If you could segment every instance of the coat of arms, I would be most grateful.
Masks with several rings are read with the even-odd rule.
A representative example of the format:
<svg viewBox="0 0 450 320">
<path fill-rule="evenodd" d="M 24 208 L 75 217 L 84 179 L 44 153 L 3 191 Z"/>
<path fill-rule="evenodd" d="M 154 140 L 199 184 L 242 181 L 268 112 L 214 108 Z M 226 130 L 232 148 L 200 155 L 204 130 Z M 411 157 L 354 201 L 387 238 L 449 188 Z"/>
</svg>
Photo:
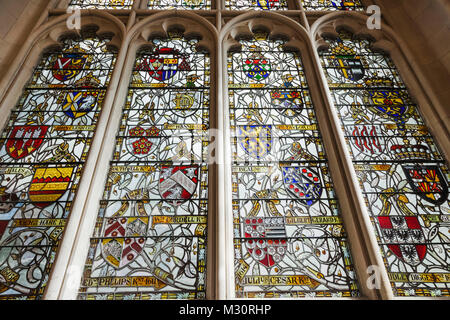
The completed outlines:
<svg viewBox="0 0 450 320">
<path fill-rule="evenodd" d="M 261 52 L 261 48 L 254 46 L 251 49 L 252 52 L 248 58 L 243 61 L 243 69 L 248 78 L 253 79 L 251 80 L 259 81 L 263 80 L 268 77 L 271 71 L 271 64 L 269 59 L 265 58 Z"/>
<path fill-rule="evenodd" d="M 136 259 L 142 252 L 145 243 L 145 239 L 149 219 L 147 216 L 129 217 L 125 217 L 112 217 L 107 220 L 103 234 L 104 239 L 102 241 L 102 255 L 106 262 L 118 270 L 128 265 Z"/>
<path fill-rule="evenodd" d="M 439 167 L 435 165 L 404 165 L 402 167 L 409 183 L 417 195 L 418 195 L 423 199 L 437 206 L 441 205 L 448 199 L 448 185 L 446 180 Z"/>
<path fill-rule="evenodd" d="M 190 165 L 188 166 L 162 166 L 161 169 L 159 183 L 159 192 L 162 198 L 169 201 L 173 206 L 178 206 L 192 198 L 192 197 L 196 191 L 198 183 L 199 167 L 196 165 Z"/>
<path fill-rule="evenodd" d="M 189 71 L 190 67 L 187 61 L 187 58 L 177 50 L 172 48 L 164 47 L 155 50 L 155 52 L 148 56 L 143 58 L 142 62 L 137 66 L 137 71 L 147 71 L 152 78 L 159 81 L 165 81 L 171 78 L 179 71 Z"/>
<path fill-rule="evenodd" d="M 26 157 L 34 152 L 42 145 L 43 141 L 48 129 L 48 126 L 15 126 L 12 130 L 6 143 L 6 150 L 9 155 L 13 158 L 18 160 Z"/>
<path fill-rule="evenodd" d="M 287 250 L 287 239 L 284 221 L 283 217 L 247 217 L 244 221 L 245 246 L 252 257 L 258 262 L 266 267 L 271 267 L 281 262 Z"/>
<path fill-rule="evenodd" d="M 331 0 L 333 7 L 339 10 L 350 10 L 355 8 L 357 4 L 356 0 Z"/>
<path fill-rule="evenodd" d="M 37 168 L 34 174 L 29 190 L 29 200 L 37 207 L 44 208 L 59 200 L 69 188 L 75 168 L 68 166 L 66 167 L 53 167 Z"/>
<path fill-rule="evenodd" d="M 52 73 L 54 78 L 62 82 L 69 80 L 77 76 L 84 68 L 89 59 L 89 55 L 78 53 L 65 53 L 61 56 L 57 57 L 52 68 Z"/>
<path fill-rule="evenodd" d="M 284 187 L 288 194 L 294 198 L 299 200 L 309 206 L 313 205 L 313 204 L 319 200 L 322 194 L 323 189 L 319 173 L 317 168 L 305 167 L 295 167 L 282 167 Z"/>
<path fill-rule="evenodd" d="M 421 227 L 418 218 L 414 216 L 379 216 L 378 221 L 381 228 L 383 238 L 388 243 L 387 245 L 391 252 L 400 259 L 410 265 L 415 266 L 421 263 L 425 256 L 427 251 L 424 235 Z"/>
<path fill-rule="evenodd" d="M 160 132 L 161 130 L 153 126 L 149 128 L 143 128 L 139 126 L 130 129 L 128 133 L 129 136 L 126 140 L 126 147 L 129 153 L 135 157 L 142 158 L 147 156 L 155 151 L 158 145 Z"/>
<path fill-rule="evenodd" d="M 279 2 L 281 2 L 278 0 L 256 0 L 256 5 L 263 10 L 270 10 L 272 9 L 280 6 Z"/>
<path fill-rule="evenodd" d="M 303 109 L 303 105 L 300 93 L 297 91 L 272 91 L 271 94 L 271 102 L 274 107 L 283 115 L 290 118 L 296 117 Z"/>
<path fill-rule="evenodd" d="M 374 157 L 380 155 L 384 150 L 385 145 L 383 137 L 379 135 L 375 126 L 363 125 L 355 125 L 347 128 L 350 134 L 351 138 L 349 137 L 351 142 L 357 151 L 370 157 Z"/>
<path fill-rule="evenodd" d="M 365 70 L 361 57 L 356 54 L 355 50 L 348 45 L 345 45 L 342 40 L 338 40 L 338 45 L 333 48 L 332 51 L 333 55 L 329 57 L 331 65 L 335 67 L 338 72 L 346 79 L 356 82 L 364 78 Z"/>
<path fill-rule="evenodd" d="M 62 96 L 58 102 L 60 103 L 64 113 L 69 117 L 74 119 L 82 117 L 88 113 L 95 108 L 98 99 L 99 93 L 98 91 L 72 91 L 68 92 L 64 92 Z"/>
<path fill-rule="evenodd" d="M 268 125 L 247 125 L 239 127 L 239 142 L 241 146 L 244 150 L 247 155 L 258 160 L 263 158 L 269 154 L 271 150 L 272 144 L 272 126 Z"/>
<path fill-rule="evenodd" d="M 365 80 L 366 89 L 364 99 L 368 109 L 370 111 L 378 116 L 387 120 L 394 121 L 397 125 L 399 130 L 403 131 L 405 122 L 414 114 L 414 107 L 408 104 L 405 100 L 406 94 L 393 88 L 393 80 L 389 78 L 375 75 Z"/>
</svg>

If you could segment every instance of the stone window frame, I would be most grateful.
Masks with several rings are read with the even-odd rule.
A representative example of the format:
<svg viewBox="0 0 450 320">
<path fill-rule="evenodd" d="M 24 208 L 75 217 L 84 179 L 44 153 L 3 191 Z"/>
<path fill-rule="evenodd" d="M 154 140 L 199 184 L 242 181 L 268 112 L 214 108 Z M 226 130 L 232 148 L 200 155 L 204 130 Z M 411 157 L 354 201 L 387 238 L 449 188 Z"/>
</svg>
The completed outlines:
<svg viewBox="0 0 450 320">
<path fill-rule="evenodd" d="M 301 54 L 311 93 L 328 156 L 330 171 L 335 185 L 344 186 L 336 190 L 352 250 L 354 262 L 363 298 L 372 299 L 394 299 L 387 275 L 369 218 L 340 124 L 317 50 L 327 45 L 322 37 L 337 34 L 341 27 L 350 30 L 357 37 L 373 39 L 373 48 L 388 53 L 396 65 L 405 83 L 417 100 L 424 118 L 446 158 L 450 155 L 449 126 L 440 116 L 445 108 L 432 92 L 419 67 L 413 63 L 413 56 L 406 44 L 384 21 L 381 30 L 368 30 L 366 26 L 367 14 L 363 12 L 305 12 L 299 2 L 289 1 L 294 10 L 272 12 L 251 10 L 244 12 L 225 10 L 223 1 L 217 3 L 218 7 L 209 11 L 173 10 L 146 10 L 146 0 L 135 0 L 132 10 L 82 10 L 81 27 L 96 25 L 99 29 L 96 34 L 107 33 L 115 34 L 108 46 L 118 51 L 117 61 L 105 99 L 103 109 L 68 224 L 51 275 L 44 299 L 76 299 L 91 235 L 94 226 L 105 181 L 122 107 L 128 90 L 129 79 L 137 50 L 145 44 L 151 36 L 165 34 L 170 28 L 181 26 L 186 34 L 200 34 L 202 39 L 200 44 L 212 57 L 211 110 L 212 129 L 216 125 L 217 130 L 225 134 L 214 144 L 217 159 L 222 160 L 211 166 L 211 181 L 209 225 L 207 299 L 234 299 L 234 259 L 231 205 L 231 164 L 224 156 L 229 153 L 228 134 L 227 72 L 225 63 L 228 50 L 238 46 L 237 37 L 249 35 L 263 25 L 271 32 L 287 36 L 290 40 L 287 45 Z M 70 15 L 66 11 L 69 0 L 53 0 L 42 14 L 36 25 L 0 82 L 0 112 L 8 115 L 22 93 L 23 85 L 30 77 L 35 66 L 46 49 L 60 45 L 59 40 L 64 34 L 78 32 L 68 29 L 66 22 Z M 367 288 L 367 266 L 381 265 L 381 284 L 378 290 Z M 378 0 L 363 0 L 363 4 L 377 4 Z M 1 118 L 0 123 L 1 128 L 6 124 L 7 118 Z"/>
</svg>

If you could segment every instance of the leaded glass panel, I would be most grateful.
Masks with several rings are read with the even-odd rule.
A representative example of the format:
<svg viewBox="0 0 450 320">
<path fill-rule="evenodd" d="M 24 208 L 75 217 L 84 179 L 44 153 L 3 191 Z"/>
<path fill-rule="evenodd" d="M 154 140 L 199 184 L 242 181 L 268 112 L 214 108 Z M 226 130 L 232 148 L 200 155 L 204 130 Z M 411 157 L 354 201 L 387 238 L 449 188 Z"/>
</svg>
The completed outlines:
<svg viewBox="0 0 450 320">
<path fill-rule="evenodd" d="M 450 274 L 448 268 L 450 260 L 449 252 L 450 246 L 450 209 L 448 196 L 449 176 L 448 165 L 423 120 L 418 107 L 409 93 L 394 64 L 387 55 L 373 52 L 370 47 L 370 42 L 365 40 L 352 40 L 351 35 L 343 32 L 337 40 L 328 40 L 331 49 L 321 54 L 322 62 L 352 158 L 378 240 L 394 293 L 398 296 L 450 296 L 449 285 Z"/>
<path fill-rule="evenodd" d="M 148 9 L 174 9 L 195 10 L 211 10 L 211 0 L 149 0 Z"/>
<path fill-rule="evenodd" d="M 138 52 L 133 70 L 129 90 L 116 139 L 115 148 L 89 252 L 79 295 L 79 299 L 205 299 L 206 267 L 206 239 L 208 204 L 208 142 L 210 89 L 210 59 L 208 54 L 196 51 L 197 39 L 186 40 L 179 33 L 170 33 L 169 39 L 153 39 L 154 50 Z"/>
<path fill-rule="evenodd" d="M 62 51 L 46 53 L 36 68 L 17 105 L 11 113 L 9 120 L 0 137 L 0 299 L 38 299 L 42 298 L 55 258 L 79 183 L 84 163 L 87 157 L 116 57 L 106 50 L 106 42 L 94 38 L 64 40 Z"/>
<path fill-rule="evenodd" d="M 320 10 L 331 11 L 335 10 L 350 11 L 355 11 L 364 10 L 364 6 L 362 5 L 360 0 L 301 0 L 305 10 L 316 11 Z"/>
<path fill-rule="evenodd" d="M 89 9 L 131 9 L 133 5 L 134 0 L 71 0 L 69 6 L 70 8 Z"/>
<path fill-rule="evenodd" d="M 267 40 L 267 34 L 257 33 L 253 40 L 241 40 L 242 50 L 228 55 L 229 98 L 232 157 L 232 201 L 234 236 L 236 296 L 253 298 L 260 297 L 346 297 L 359 295 L 346 235 L 328 167 L 324 148 L 300 57 L 295 53 L 283 51 L 283 40 Z"/>
<path fill-rule="evenodd" d="M 287 0 L 225 0 L 225 8 L 231 10 L 267 10 L 265 11 L 274 10 L 288 10 L 288 4 Z"/>
</svg>

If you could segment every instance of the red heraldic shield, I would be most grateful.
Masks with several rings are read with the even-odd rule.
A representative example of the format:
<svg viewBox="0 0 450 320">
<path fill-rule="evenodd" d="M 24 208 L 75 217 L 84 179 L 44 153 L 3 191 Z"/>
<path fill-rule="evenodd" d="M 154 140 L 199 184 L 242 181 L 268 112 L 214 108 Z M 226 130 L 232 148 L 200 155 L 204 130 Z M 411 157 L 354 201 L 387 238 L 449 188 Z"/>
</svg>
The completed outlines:
<svg viewBox="0 0 450 320">
<path fill-rule="evenodd" d="M 77 76 L 85 66 L 88 59 L 88 55 L 85 55 L 77 53 L 67 53 L 60 57 L 58 57 L 52 68 L 53 77 L 62 82 L 69 80 Z"/>
<path fill-rule="evenodd" d="M 136 259 L 142 252 L 145 242 L 145 236 L 147 231 L 148 221 L 148 217 L 112 217 L 107 220 L 103 234 L 104 239 L 102 241 L 102 256 L 110 265 L 117 269 L 120 269 L 128 265 Z"/>
<path fill-rule="evenodd" d="M 247 217 L 244 222 L 245 243 L 247 250 L 256 261 L 267 267 L 271 267 L 282 261 L 287 249 L 287 242 L 284 221 L 283 217 Z"/>
<path fill-rule="evenodd" d="M 181 54 L 178 50 L 172 48 L 165 47 L 154 50 L 156 51 L 148 57 L 143 60 L 137 67 L 137 71 L 147 71 L 152 78 L 159 81 L 165 81 L 171 78 L 179 71 L 189 71 L 191 70 L 185 56 Z"/>
<path fill-rule="evenodd" d="M 9 137 L 6 143 L 6 150 L 9 155 L 13 158 L 18 160 L 24 158 L 29 155 L 35 151 L 40 147 L 47 132 L 49 126 L 15 126 L 11 132 Z"/>
<path fill-rule="evenodd" d="M 384 241 L 386 242 L 389 249 L 400 259 L 410 265 L 415 266 L 420 264 L 424 258 L 427 252 L 427 247 L 426 247 L 424 234 L 420 225 L 418 218 L 414 216 L 379 216 L 378 221 L 381 228 Z"/>
<path fill-rule="evenodd" d="M 191 198 L 197 189 L 198 179 L 199 167 L 195 165 L 188 166 L 162 166 L 161 169 L 159 184 L 159 192 L 163 199 L 170 200 L 171 205 L 178 206 Z"/>
</svg>

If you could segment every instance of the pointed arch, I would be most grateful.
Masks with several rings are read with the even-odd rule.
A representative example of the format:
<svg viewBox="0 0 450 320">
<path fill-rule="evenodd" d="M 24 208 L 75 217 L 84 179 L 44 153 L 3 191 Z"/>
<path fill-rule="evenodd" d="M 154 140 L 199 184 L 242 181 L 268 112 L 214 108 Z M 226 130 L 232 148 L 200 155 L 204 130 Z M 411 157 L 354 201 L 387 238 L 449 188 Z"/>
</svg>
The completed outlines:
<svg viewBox="0 0 450 320">
<path fill-rule="evenodd" d="M 317 49 L 321 49 L 328 46 L 323 41 L 323 37 L 329 35 L 336 37 L 339 29 L 346 29 L 352 32 L 356 38 L 366 38 L 371 39 L 371 50 L 384 52 L 390 55 L 408 87 L 410 88 L 418 102 L 425 118 L 429 125 L 430 129 L 448 158 L 450 154 L 450 125 L 441 115 L 445 114 L 445 107 L 442 103 L 436 96 L 433 89 L 428 83 L 426 78 L 421 71 L 421 67 L 415 63 L 414 56 L 403 39 L 399 37 L 395 31 L 388 25 L 383 22 L 381 24 L 381 28 L 371 30 L 366 27 L 367 16 L 359 13 L 332 12 L 321 17 L 314 22 L 311 27 L 311 33 Z"/>
<path fill-rule="evenodd" d="M 99 209 L 97 219 L 91 219 L 84 229 L 91 230 L 94 223 L 103 226 L 90 234 L 81 231 L 88 240 L 78 242 L 76 257 L 87 256 L 78 299 L 94 299 L 105 293 L 115 299 L 127 294 L 144 299 L 201 299 L 214 297 L 214 240 L 216 201 L 216 174 L 214 166 L 208 164 L 209 144 L 209 129 L 216 126 L 214 106 L 215 102 L 216 75 L 214 69 L 217 37 L 214 28 L 207 20 L 189 12 L 173 12 L 156 14 L 139 22 L 129 30 L 123 45 L 127 47 L 127 56 L 124 64 L 121 82 L 116 93 L 115 102 L 117 106 L 110 115 L 106 136 L 118 138 L 103 148 L 99 163 L 110 163 L 110 173 L 99 171 L 93 179 L 106 183 L 104 196 L 98 193 L 87 199 Z M 128 220 L 122 224 L 127 231 L 138 222 L 149 230 L 139 234 L 140 243 L 126 244 L 128 237 L 118 231 L 114 234 L 102 228 L 119 216 Z M 101 292 L 96 292 L 96 284 L 103 276 L 97 272 L 100 267 L 108 268 L 119 280 L 124 276 L 134 278 L 135 272 L 141 272 L 140 284 L 113 283 Z M 133 172 L 133 178 L 128 189 L 121 190 L 117 183 L 127 178 L 127 172 Z M 117 244 L 124 242 L 121 252 L 128 252 L 128 256 L 117 255 Z M 65 288 L 67 296 L 74 297 L 77 293 Z M 132 219 L 134 207 L 141 215 Z M 122 201 L 122 209 L 117 211 L 118 200 Z"/>
<path fill-rule="evenodd" d="M 80 35 L 80 30 L 85 30 L 87 26 L 98 26 L 96 34 L 100 36 L 108 35 L 112 35 L 109 45 L 111 49 L 118 50 L 122 40 L 126 32 L 124 24 L 116 17 L 108 13 L 99 11 L 87 12 L 82 11 L 81 14 L 80 25 L 81 29 L 76 29 L 70 30 L 67 25 L 67 21 L 75 19 L 73 15 L 67 14 L 54 18 L 32 31 L 32 32 L 24 43 L 13 62 L 0 81 L 1 90 L 0 93 L 0 110 L 4 110 L 15 103 L 22 90 L 21 83 L 25 83 L 30 76 L 35 66 L 44 52 L 49 49 L 62 46 L 60 40 L 66 35 Z M 0 122 L 0 127 L 4 124 Z"/>
<path fill-rule="evenodd" d="M 343 129 L 351 159 L 353 163 L 374 229 L 393 291 L 394 296 L 418 296 L 429 295 L 448 296 L 449 288 L 435 280 L 417 283 L 410 275 L 427 271 L 435 274 L 444 273 L 449 257 L 435 252 L 448 245 L 448 238 L 437 237 L 433 234 L 439 227 L 439 221 L 448 219 L 448 161 L 445 156 L 448 146 L 448 132 L 437 112 L 439 105 L 432 106 L 432 92 L 426 92 L 417 78 L 417 70 L 411 70 L 407 60 L 411 58 L 407 49 L 390 28 L 384 25 L 380 30 L 368 30 L 364 28 L 365 20 L 361 15 L 343 15 L 338 13 L 320 18 L 312 28 L 316 41 L 316 47 L 321 50 L 321 62 L 329 85 L 329 89 Z M 431 216 L 441 218 L 430 221 Z M 409 237 L 409 233 L 415 233 L 414 237 Z M 406 225 L 400 228 L 402 221 Z M 428 175 L 434 176 L 429 180 Z"/>
<path fill-rule="evenodd" d="M 78 224 L 79 212 L 72 216 L 75 207 L 84 201 L 83 192 L 77 193 L 81 184 L 90 182 L 82 178 L 93 140 L 112 76 L 116 57 L 117 30 L 102 19 L 103 28 L 95 26 L 96 19 L 86 18 L 79 31 L 71 32 L 59 22 L 52 24 L 54 28 L 46 26 L 35 32 L 29 40 L 32 47 L 23 49 L 28 55 L 16 59 L 35 64 L 27 70 L 22 67 L 7 96 L 3 101 L 15 101 L 7 107 L 3 104 L 4 110 L 11 115 L 2 132 L 8 140 L 2 142 L 2 148 L 7 151 L 2 156 L 2 203 L 8 203 L 8 209 L 4 212 L 10 221 L 2 219 L 2 251 L 7 246 L 13 247 L 9 255 L 26 255 L 36 250 L 34 265 L 14 264 L 8 255 L 4 255 L 3 266 L 16 276 L 2 284 L 2 290 L 12 298 L 27 296 L 34 299 L 41 299 L 45 294 L 50 274 L 55 270 L 55 257 L 61 261 L 60 255 L 56 255 L 63 241 L 72 243 L 64 237 L 66 226 Z M 40 238 L 30 244 L 26 239 L 33 235 Z M 27 76 L 31 80 L 20 83 L 20 79 Z M 18 228 L 19 219 L 23 228 Z"/>
<path fill-rule="evenodd" d="M 358 203 L 352 202 L 350 195 L 357 186 L 350 184 L 344 174 L 342 168 L 345 164 L 335 149 L 337 137 L 332 133 L 335 129 L 333 121 L 327 114 L 327 99 L 325 89 L 321 87 L 321 80 L 316 70 L 321 67 L 315 64 L 315 52 L 313 42 L 307 30 L 300 24 L 280 14 L 269 12 L 253 12 L 243 14 L 231 20 L 222 28 L 220 36 L 222 47 L 222 54 L 225 58 L 231 52 L 239 52 L 241 48 L 241 40 L 245 41 L 253 38 L 256 33 L 268 33 L 268 39 L 284 41 L 283 50 L 288 55 L 292 55 L 304 63 L 298 66 L 304 73 L 305 79 L 302 84 L 311 96 L 311 104 L 307 108 L 312 108 L 311 112 L 316 113 L 318 117 L 312 116 L 316 120 L 323 139 L 319 144 L 323 144 L 330 162 L 330 170 L 332 179 L 337 185 L 346 187 L 336 189 L 342 211 L 341 212 L 345 226 L 352 243 L 356 258 L 355 265 L 360 281 L 362 295 L 369 297 L 374 297 L 380 294 L 365 287 L 364 283 L 367 276 L 366 271 L 368 265 L 375 264 L 376 257 L 369 255 L 371 245 L 370 240 L 361 246 L 364 237 L 365 222 L 358 219 L 356 214 Z M 242 188 L 236 181 L 236 160 L 226 160 L 229 166 L 224 168 L 225 172 L 225 180 L 234 181 L 232 186 L 229 182 L 221 193 L 226 194 L 226 201 L 235 208 L 237 199 L 236 188 Z M 224 128 L 225 132 L 232 131 L 229 124 L 236 122 L 236 115 L 232 111 L 238 100 L 230 96 L 239 95 L 239 84 L 232 84 L 236 86 L 233 93 L 222 92 L 224 103 L 220 112 L 226 115 Z M 234 214 L 240 210 L 232 209 L 229 204 L 227 208 L 222 214 L 222 221 L 226 225 L 229 239 L 239 230 L 231 230 L 230 222 L 237 218 Z M 225 291 L 234 292 L 234 270 L 229 269 L 223 278 L 229 279 L 227 288 L 221 288 Z M 222 243 L 221 249 L 229 255 L 221 259 L 233 259 L 233 250 L 230 243 Z M 224 88 L 233 81 L 225 75 L 234 73 L 224 68 L 222 82 Z M 225 141 L 225 154 L 231 155 L 236 154 L 238 146 L 229 147 L 229 142 Z M 314 276 L 307 272 L 302 273 L 301 268 L 297 272 L 304 275 L 309 274 L 314 280 Z M 244 239 L 235 238 L 235 241 L 246 243 Z M 300 296 L 304 295 L 301 290 L 294 293 Z M 243 261 L 234 263 L 243 263 L 242 270 L 246 270 Z M 233 136 L 227 137 L 228 141 L 233 141 Z M 307 130 L 303 133 L 307 135 L 311 133 Z M 274 292 L 275 297 L 281 294 Z M 274 90 L 284 90 L 280 87 Z M 235 129 L 235 123 L 230 126 Z M 321 159 L 327 163 L 327 158 Z M 245 105 L 238 107 L 245 109 Z M 228 64 L 232 61 L 229 57 Z M 235 229 L 239 224 L 234 224 Z M 273 67 L 273 73 L 277 72 Z M 228 265 L 234 265 L 230 261 Z"/>
</svg>

